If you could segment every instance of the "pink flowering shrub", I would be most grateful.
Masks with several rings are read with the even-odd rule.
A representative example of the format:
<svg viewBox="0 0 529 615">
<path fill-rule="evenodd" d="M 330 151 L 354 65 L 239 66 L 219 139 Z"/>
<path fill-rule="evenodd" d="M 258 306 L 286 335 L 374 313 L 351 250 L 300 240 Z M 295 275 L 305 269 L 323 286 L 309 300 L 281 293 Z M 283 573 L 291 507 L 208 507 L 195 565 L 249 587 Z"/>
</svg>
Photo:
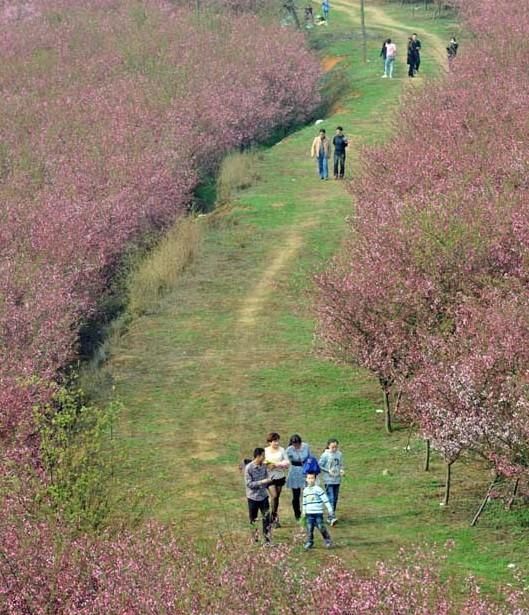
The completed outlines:
<svg viewBox="0 0 529 615">
<path fill-rule="evenodd" d="M 378 564 L 376 570 L 362 574 L 346 567 L 338 558 L 331 557 L 320 573 L 311 573 L 295 560 L 295 554 L 290 548 L 276 546 L 272 565 L 269 550 L 221 542 L 207 554 L 199 552 L 188 539 L 173 529 L 152 524 L 140 529 L 97 537 L 71 536 L 64 527 L 22 517 L 15 524 L 0 520 L 0 612 L 6 615 L 17 615 L 21 613 L 66 615 L 147 614 L 163 613 L 180 614 L 224 613 L 228 615 L 244 613 L 262 614 L 302 612 L 313 615 L 325 612 L 334 615 L 346 613 L 377 615 L 429 614 L 444 615 L 501 615 L 526 613 L 529 603 L 526 592 L 509 588 L 504 595 L 505 605 L 498 606 L 481 597 L 478 588 L 471 580 L 464 596 L 453 595 L 450 580 L 441 580 L 435 555 L 400 553 L 400 563 L 395 565 Z"/>
<path fill-rule="evenodd" d="M 423 436 L 430 439 L 450 464 L 466 449 L 478 450 L 503 475 L 529 475 L 527 419 L 529 360 L 529 200 L 527 195 L 529 162 L 529 93 L 523 56 L 513 50 L 528 49 L 529 9 L 526 3 L 512 3 L 505 0 L 467 0 L 459 3 L 462 17 L 476 37 L 465 42 L 446 77 L 409 94 L 399 118 L 399 134 L 383 148 L 366 150 L 362 172 L 352 187 L 357 200 L 350 236 L 341 255 L 318 280 L 321 291 L 318 307 L 321 335 L 331 356 L 370 368 L 384 388 L 392 387 L 402 394 L 401 417 L 417 425 Z"/>
<path fill-rule="evenodd" d="M 101 0 L 89 3 L 67 0 L 35 0 L 25 3 L 3 2 L 2 11 L 18 18 L 4 19 L 0 29 L 2 99 L 0 103 L 0 196 L 1 206 L 0 245 L 0 382 L 0 437 L 10 437 L 32 412 L 28 398 L 48 400 L 46 383 L 75 356 L 79 324 L 97 310 L 97 302 L 108 286 L 115 265 L 127 244 L 162 229 L 183 213 L 200 178 L 213 171 L 226 151 L 267 138 L 277 126 L 287 126 L 306 119 L 318 103 L 317 83 L 320 73 L 301 36 L 264 25 L 251 15 L 227 18 L 212 16 L 199 25 L 188 10 L 176 10 L 170 2 L 151 0 L 141 4 L 128 0 Z"/>
</svg>

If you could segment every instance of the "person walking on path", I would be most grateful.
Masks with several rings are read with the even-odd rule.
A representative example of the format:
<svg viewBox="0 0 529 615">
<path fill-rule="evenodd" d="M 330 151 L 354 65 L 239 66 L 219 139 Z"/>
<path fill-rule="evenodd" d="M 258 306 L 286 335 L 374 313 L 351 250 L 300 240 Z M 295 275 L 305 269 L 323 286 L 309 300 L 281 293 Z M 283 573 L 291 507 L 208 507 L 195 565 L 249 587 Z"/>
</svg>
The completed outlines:
<svg viewBox="0 0 529 615">
<path fill-rule="evenodd" d="M 319 465 L 322 473 L 322 478 L 328 498 L 331 504 L 332 509 L 332 513 L 329 518 L 329 522 L 332 526 L 337 521 L 336 516 L 336 511 L 341 481 L 344 474 L 343 459 L 343 455 L 338 449 L 339 444 L 337 439 L 332 438 L 327 441 L 327 447 L 321 456 L 319 461 Z"/>
<path fill-rule="evenodd" d="M 330 143 L 328 137 L 327 139 L 325 129 L 320 129 L 319 136 L 314 138 L 311 149 L 311 157 L 316 158 L 318 171 L 320 179 L 324 180 L 328 179 L 328 161 L 330 153 Z"/>
<path fill-rule="evenodd" d="M 456 57 L 458 48 L 458 44 L 456 39 L 453 35 L 450 40 L 449 44 L 446 49 L 447 50 L 449 67 L 451 66 L 451 64 L 452 60 Z"/>
<path fill-rule="evenodd" d="M 268 446 L 265 449 L 265 462 L 268 468 L 269 476 L 272 480 L 268 488 L 269 490 L 271 502 L 271 518 L 272 526 L 276 528 L 281 527 L 278 514 L 279 502 L 282 489 L 286 482 L 286 475 L 290 464 L 284 448 L 279 445 L 280 435 L 275 432 L 270 432 L 267 437 Z"/>
<path fill-rule="evenodd" d="M 271 521 L 269 505 L 269 500 L 267 488 L 270 484 L 272 480 L 269 476 L 267 467 L 264 463 L 265 457 L 265 449 L 259 447 L 254 449 L 253 460 L 246 465 L 244 473 L 250 525 L 252 529 L 253 542 L 259 543 L 259 531 L 256 526 L 257 517 L 260 511 L 262 518 L 262 531 L 264 544 L 271 544 Z"/>
<path fill-rule="evenodd" d="M 384 74 L 381 76 L 384 78 L 388 77 L 391 78 L 393 77 L 394 65 L 397 51 L 397 47 L 389 37 L 386 42 L 386 54 L 384 68 Z"/>
<path fill-rule="evenodd" d="M 386 52 L 388 43 L 391 42 L 391 39 L 385 39 L 382 45 L 381 50 L 379 56 L 382 58 L 384 71 L 385 70 Z"/>
<path fill-rule="evenodd" d="M 417 37 L 417 33 L 413 33 L 412 36 L 412 44 L 414 48 L 415 52 L 415 64 L 414 71 L 418 73 L 421 61 L 421 59 L 420 52 L 422 47 L 421 42 Z"/>
<path fill-rule="evenodd" d="M 320 486 L 316 485 L 316 475 L 313 473 L 307 473 L 306 478 L 307 485 L 303 491 L 303 505 L 302 512 L 306 522 L 306 526 L 307 538 L 303 548 L 307 550 L 311 549 L 314 544 L 314 529 L 318 528 L 324 540 L 325 546 L 328 548 L 332 547 L 332 542 L 331 537 L 327 529 L 323 517 L 325 507 L 332 518 L 332 507 L 325 492 Z"/>
<path fill-rule="evenodd" d="M 334 179 L 344 179 L 345 169 L 346 149 L 348 145 L 348 141 L 343 133 L 343 129 L 341 126 L 337 126 L 335 135 L 332 142 L 334 149 Z"/>
<path fill-rule="evenodd" d="M 411 36 L 408 38 L 407 55 L 408 73 L 408 77 L 412 78 L 415 76 L 416 56 L 416 49 Z"/>
<path fill-rule="evenodd" d="M 292 490 L 292 506 L 294 513 L 295 519 L 299 520 L 301 516 L 301 493 L 305 485 L 305 477 L 303 473 L 303 464 L 307 458 L 311 456 L 311 452 L 307 443 L 303 442 L 301 438 L 297 433 L 291 436 L 286 452 L 290 465 L 287 479 L 286 486 Z"/>
<path fill-rule="evenodd" d="M 330 6 L 329 3 L 329 0 L 322 0 L 321 7 L 323 16 L 326 22 L 328 20 Z"/>
</svg>

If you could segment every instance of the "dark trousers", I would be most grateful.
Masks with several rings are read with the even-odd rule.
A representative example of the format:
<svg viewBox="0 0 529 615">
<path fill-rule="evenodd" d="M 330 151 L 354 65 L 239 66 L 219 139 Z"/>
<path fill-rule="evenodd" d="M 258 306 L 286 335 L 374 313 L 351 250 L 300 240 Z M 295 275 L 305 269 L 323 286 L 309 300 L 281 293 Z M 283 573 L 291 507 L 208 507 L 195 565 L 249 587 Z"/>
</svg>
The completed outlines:
<svg viewBox="0 0 529 615">
<path fill-rule="evenodd" d="M 307 528 L 307 542 L 313 545 L 314 541 L 314 529 L 317 527 L 325 541 L 331 541 L 331 537 L 325 525 L 323 518 L 323 514 L 306 514 Z"/>
<path fill-rule="evenodd" d="M 296 519 L 300 519 L 301 515 L 301 501 L 300 503 L 301 495 L 301 488 L 292 488 L 292 506 L 294 513 Z"/>
<path fill-rule="evenodd" d="M 262 500 L 257 500 L 247 499 L 250 523 L 255 532 L 255 538 L 258 539 L 258 532 L 256 527 L 256 523 L 259 511 L 261 512 L 262 518 L 262 527 L 263 537 L 266 542 L 270 542 L 271 526 L 271 520 L 269 506 L 269 502 L 268 497 Z"/>
<path fill-rule="evenodd" d="M 421 60 L 420 59 L 420 55 L 417 53 L 415 64 L 415 71 L 418 72 Z"/>
<path fill-rule="evenodd" d="M 336 153 L 335 151 L 334 156 L 334 177 L 340 176 L 342 178 L 344 177 L 345 167 L 345 159 L 346 155 L 345 152 L 341 153 Z"/>
</svg>

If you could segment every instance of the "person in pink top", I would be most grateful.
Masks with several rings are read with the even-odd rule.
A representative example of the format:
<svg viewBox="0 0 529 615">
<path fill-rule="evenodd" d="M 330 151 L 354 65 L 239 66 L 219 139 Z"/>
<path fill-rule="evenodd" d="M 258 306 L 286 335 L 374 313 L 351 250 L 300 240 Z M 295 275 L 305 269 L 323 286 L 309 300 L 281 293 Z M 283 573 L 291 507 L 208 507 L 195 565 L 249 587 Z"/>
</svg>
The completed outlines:
<svg viewBox="0 0 529 615">
<path fill-rule="evenodd" d="M 392 78 L 393 76 L 394 65 L 397 51 L 397 48 L 390 38 L 388 38 L 385 45 L 386 54 L 384 66 L 384 74 L 381 76 L 384 78 Z"/>
<path fill-rule="evenodd" d="M 265 463 L 267 466 L 271 482 L 268 487 L 271 503 L 271 520 L 273 527 L 280 528 L 278 510 L 280 497 L 282 489 L 286 482 L 287 472 L 290 464 L 284 448 L 279 445 L 280 435 L 275 432 L 270 432 L 267 437 L 268 446 L 265 449 Z"/>
</svg>

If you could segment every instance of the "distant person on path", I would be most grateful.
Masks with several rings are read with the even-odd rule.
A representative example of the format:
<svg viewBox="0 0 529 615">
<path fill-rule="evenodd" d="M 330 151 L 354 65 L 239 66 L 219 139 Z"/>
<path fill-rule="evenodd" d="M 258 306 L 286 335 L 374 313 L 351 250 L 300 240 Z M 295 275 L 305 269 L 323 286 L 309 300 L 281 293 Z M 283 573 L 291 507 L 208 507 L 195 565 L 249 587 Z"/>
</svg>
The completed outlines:
<svg viewBox="0 0 529 615">
<path fill-rule="evenodd" d="M 385 71 L 386 52 L 387 48 L 387 44 L 391 42 L 391 39 L 385 39 L 382 45 L 381 50 L 379 56 L 382 58 L 384 71 Z"/>
<path fill-rule="evenodd" d="M 389 37 L 386 42 L 386 54 L 384 68 L 384 74 L 381 76 L 384 78 L 388 77 L 391 78 L 393 77 L 394 65 L 397 51 L 397 47 Z"/>
<path fill-rule="evenodd" d="M 319 465 L 322 473 L 322 478 L 328 498 L 331 504 L 332 509 L 332 513 L 329 517 L 328 522 L 332 525 L 337 522 L 336 515 L 336 511 L 341 481 L 344 474 L 343 459 L 343 455 L 338 449 L 339 443 L 337 439 L 332 438 L 327 441 L 327 447 L 321 456 L 319 461 Z"/>
<path fill-rule="evenodd" d="M 412 78 L 415 76 L 416 56 L 416 49 L 413 43 L 412 37 L 409 37 L 408 41 L 407 52 L 408 76 L 408 77 Z"/>
<path fill-rule="evenodd" d="M 336 133 L 332 141 L 334 148 L 334 179 L 344 179 L 345 169 L 346 149 L 348 145 L 348 141 L 343 132 L 343 128 L 339 125 L 336 129 Z"/>
<path fill-rule="evenodd" d="M 325 129 L 320 129 L 319 136 L 314 138 L 311 149 L 311 157 L 316 158 L 319 176 L 322 181 L 328 179 L 328 161 L 330 154 L 330 143 L 328 137 L 327 139 Z"/>
<path fill-rule="evenodd" d="M 256 526 L 256 522 L 260 510 L 262 519 L 262 531 L 264 544 L 270 544 L 271 540 L 271 520 L 269 506 L 269 500 L 267 488 L 273 480 L 269 476 L 267 468 L 264 463 L 265 457 L 265 449 L 259 447 L 254 449 L 253 460 L 246 465 L 244 473 L 248 506 L 250 524 L 252 529 L 253 539 L 255 543 L 259 543 L 259 531 Z"/>
<path fill-rule="evenodd" d="M 313 473 L 307 473 L 306 478 L 307 485 L 303 491 L 303 503 L 302 512 L 306 522 L 306 526 L 307 538 L 303 548 L 307 550 L 311 549 L 314 544 L 314 529 L 317 527 L 323 537 L 326 548 L 332 547 L 332 542 L 331 537 L 327 529 L 323 517 L 325 507 L 332 518 L 332 507 L 325 492 L 320 486 L 316 485 L 316 475 Z"/>
<path fill-rule="evenodd" d="M 326 21 L 328 20 L 329 11 L 330 7 L 329 2 L 328 0 L 322 0 L 321 9 L 322 7 L 322 12 L 323 16 Z"/>
<path fill-rule="evenodd" d="M 421 61 L 420 53 L 422 45 L 421 46 L 421 41 L 417 38 L 417 34 L 413 32 L 412 37 L 412 45 L 414 46 L 415 54 L 415 69 L 414 67 L 415 72 L 418 72 Z"/>
<path fill-rule="evenodd" d="M 456 57 L 458 48 L 458 44 L 456 39 L 454 35 L 450 40 L 449 44 L 446 49 L 447 49 L 448 58 L 449 66 L 450 66 L 452 60 Z"/>
<path fill-rule="evenodd" d="M 292 506 L 294 513 L 295 519 L 299 520 L 301 516 L 301 493 L 305 485 L 305 477 L 303 473 L 303 464 L 307 458 L 311 456 L 311 452 L 307 443 L 303 442 L 301 438 L 297 433 L 291 436 L 286 452 L 290 465 L 287 479 L 286 486 L 292 490 Z"/>
<path fill-rule="evenodd" d="M 275 432 L 270 432 L 267 437 L 268 446 L 265 449 L 265 462 L 268 468 L 269 476 L 272 480 L 268 488 L 271 500 L 271 522 L 273 527 L 277 528 L 281 527 L 278 514 L 279 502 L 282 489 L 286 482 L 286 475 L 290 464 L 284 448 L 279 445 L 280 435 Z"/>
</svg>

